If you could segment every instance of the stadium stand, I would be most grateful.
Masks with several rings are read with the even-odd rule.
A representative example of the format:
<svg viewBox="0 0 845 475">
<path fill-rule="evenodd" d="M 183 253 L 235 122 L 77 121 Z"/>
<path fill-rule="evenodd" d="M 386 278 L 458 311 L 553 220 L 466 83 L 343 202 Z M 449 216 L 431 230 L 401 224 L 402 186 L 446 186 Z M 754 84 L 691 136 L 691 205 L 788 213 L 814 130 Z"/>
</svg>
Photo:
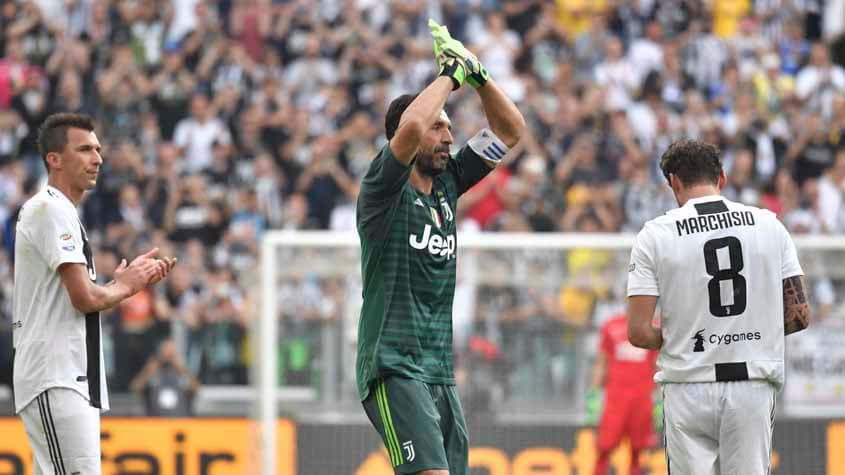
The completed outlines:
<svg viewBox="0 0 845 475">
<path fill-rule="evenodd" d="M 464 226 L 487 231 L 630 232 L 674 205 L 655 160 L 673 137 L 703 138 L 719 144 L 730 176 L 726 196 L 773 210 L 793 233 L 840 234 L 845 230 L 845 10 L 842 0 L 823 2 L 783 0 L 709 1 L 450 0 L 417 2 L 354 0 L 144 0 L 3 0 L 0 6 L 0 217 L 3 247 L 0 263 L 0 384 L 10 382 L 10 303 L 14 224 L 19 205 L 41 187 L 46 177 L 34 141 L 38 125 L 50 112 L 86 112 L 97 118 L 106 161 L 98 185 L 83 204 L 83 217 L 96 247 L 100 279 L 107 281 L 120 258 L 155 245 L 181 260 L 167 284 L 133 297 L 105 318 L 111 389 L 123 393 L 164 339 L 173 337 L 187 368 L 205 386 L 247 384 L 250 362 L 248 327 L 257 314 L 255 270 L 259 238 L 265 230 L 354 230 L 354 201 L 362 173 L 385 139 L 379 124 L 392 97 L 419 89 L 436 73 L 425 21 L 438 17 L 474 51 L 527 117 L 530 132 L 512 163 L 466 194 L 459 211 Z M 569 272 L 582 273 L 590 285 L 563 287 L 554 305 L 543 305 L 517 292 L 481 298 L 486 311 L 504 314 L 501 346 L 555 348 L 582 329 L 599 327 L 601 304 L 613 290 L 601 281 L 602 254 L 570 255 Z M 280 347 L 284 382 L 299 386 L 319 377 L 310 363 L 325 322 L 340 318 L 339 281 L 320 284 L 304 281 L 280 289 L 286 339 Z M 463 89 L 447 105 L 457 125 L 456 142 L 464 141 L 481 126 L 479 104 Z M 837 286 L 822 278 L 814 282 L 819 315 L 841 327 Z M 507 367 L 498 352 L 486 353 L 477 331 L 460 333 L 466 360 Z M 508 331 L 514 324 L 531 331 Z"/>
</svg>

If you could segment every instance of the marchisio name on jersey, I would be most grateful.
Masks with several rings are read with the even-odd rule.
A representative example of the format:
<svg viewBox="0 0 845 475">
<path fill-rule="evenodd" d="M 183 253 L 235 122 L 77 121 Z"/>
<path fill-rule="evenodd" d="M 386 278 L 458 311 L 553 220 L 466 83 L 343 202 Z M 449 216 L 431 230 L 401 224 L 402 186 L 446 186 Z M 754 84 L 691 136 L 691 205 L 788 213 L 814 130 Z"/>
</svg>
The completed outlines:
<svg viewBox="0 0 845 475">
<path fill-rule="evenodd" d="M 712 214 L 700 216 L 693 216 L 682 220 L 676 221 L 678 236 L 688 235 L 695 233 L 719 230 L 739 226 L 751 226 L 755 225 L 755 219 L 751 211 L 729 211 L 716 214 Z"/>
</svg>

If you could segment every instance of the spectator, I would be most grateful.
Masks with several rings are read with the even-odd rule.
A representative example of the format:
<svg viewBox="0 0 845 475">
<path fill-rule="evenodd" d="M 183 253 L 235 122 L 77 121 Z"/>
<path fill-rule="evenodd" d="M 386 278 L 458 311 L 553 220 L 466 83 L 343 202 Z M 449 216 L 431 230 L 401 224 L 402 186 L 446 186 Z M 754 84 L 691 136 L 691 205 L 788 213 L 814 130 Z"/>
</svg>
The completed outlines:
<svg viewBox="0 0 845 475">
<path fill-rule="evenodd" d="M 247 273 L 257 265 L 257 259 L 259 244 L 259 239 L 267 224 L 259 212 L 254 190 L 239 192 L 238 200 L 230 221 L 219 244 L 215 247 L 213 259 L 216 266 L 230 268 L 237 276 Z"/>
<path fill-rule="evenodd" d="M 150 87 L 152 91 L 151 98 L 151 104 L 156 114 L 162 137 L 166 140 L 171 140 L 179 117 L 183 117 L 187 113 L 190 96 L 196 85 L 196 80 L 193 74 L 184 67 L 184 54 L 178 43 L 171 43 L 164 44 L 162 64 L 160 69 L 152 77 Z"/>
<path fill-rule="evenodd" d="M 607 88 L 607 95 L 615 101 L 616 106 L 624 109 L 635 94 L 639 85 L 635 68 L 624 55 L 622 40 L 612 36 L 605 42 L 605 59 L 595 67 L 595 79 L 598 85 Z"/>
<path fill-rule="evenodd" d="M 183 119 L 177 123 L 174 133 L 174 144 L 180 148 L 180 152 L 184 155 L 184 171 L 195 174 L 210 164 L 212 154 L 212 144 L 216 141 L 223 143 L 231 143 L 231 137 L 227 128 L 218 118 L 214 117 L 209 105 L 208 97 L 203 93 L 197 93 L 192 96 L 190 104 L 190 117 Z"/>
<path fill-rule="evenodd" d="M 522 85 L 514 75 L 513 63 L 521 47 L 521 39 L 517 34 L 507 28 L 504 15 L 498 12 L 489 12 L 483 34 L 476 38 L 473 45 L 479 59 L 493 76 L 499 78 L 497 82 L 501 84 L 510 97 L 520 98 L 524 95 Z"/>
<path fill-rule="evenodd" d="M 642 229 L 643 225 L 654 217 L 664 213 L 675 206 L 671 192 L 663 183 L 651 179 L 649 168 L 645 162 L 626 162 L 622 175 L 624 179 L 621 192 L 623 224 L 622 230 L 628 232 L 637 232 Z"/>
<path fill-rule="evenodd" d="M 199 387 L 199 381 L 189 373 L 177 351 L 173 339 L 166 339 L 160 343 L 158 351 L 150 357 L 143 369 L 132 381 L 130 385 L 131 390 L 143 399 L 145 410 L 145 415 L 157 417 L 186 417 L 194 415 L 193 404 L 193 399 Z"/>
<path fill-rule="evenodd" d="M 834 97 L 833 102 L 831 107 L 832 111 L 832 116 L 830 122 L 831 135 L 832 139 L 837 145 L 841 145 L 845 144 L 845 94 Z"/>
<path fill-rule="evenodd" d="M 797 187 L 789 171 L 785 168 L 779 169 L 765 189 L 761 201 L 763 207 L 773 212 L 782 220 L 784 215 L 789 212 L 797 206 L 799 197 Z"/>
<path fill-rule="evenodd" d="M 240 289 L 234 284 L 232 275 L 226 268 L 210 272 L 207 280 L 208 288 L 202 296 L 198 311 L 198 319 L 191 331 L 188 350 L 191 359 L 199 362 L 199 380 L 205 384 L 246 384 L 247 376 L 243 358 L 244 340 L 246 336 L 246 323 L 242 318 L 243 295 Z"/>
<path fill-rule="evenodd" d="M 458 206 L 458 212 L 464 214 L 467 220 L 472 222 L 481 229 L 489 229 L 510 202 L 508 195 L 508 182 L 511 177 L 511 172 L 506 168 L 498 168 L 490 173 L 487 178 L 474 186 L 462 196 Z M 526 158 L 523 162 L 528 161 Z"/>
<path fill-rule="evenodd" d="M 312 148 L 310 164 L 298 178 L 296 186 L 297 191 L 305 194 L 308 199 L 309 217 L 315 221 L 320 228 L 328 228 L 329 220 L 332 209 L 341 202 L 345 195 L 346 200 L 353 200 L 356 194 L 356 185 L 338 161 L 339 144 L 332 137 L 322 137 L 315 142 Z"/>
<path fill-rule="evenodd" d="M 118 36 L 112 48 L 113 52 L 109 67 L 98 76 L 97 83 L 98 92 L 101 99 L 102 115 L 105 128 L 103 135 L 111 140 L 118 140 L 131 139 L 140 128 L 140 115 L 142 104 L 150 87 L 148 78 L 138 66 L 129 42 L 128 34 Z"/>
<path fill-rule="evenodd" d="M 162 228 L 165 223 L 165 213 L 171 195 L 176 192 L 178 177 L 178 170 L 177 165 L 180 159 L 178 147 L 169 142 L 163 142 L 158 145 L 155 160 L 155 166 L 152 174 L 147 181 L 144 192 L 144 200 L 147 205 L 147 213 L 150 223 L 157 228 Z"/>
<path fill-rule="evenodd" d="M 755 159 L 753 151 L 746 148 L 738 151 L 733 158 L 728 175 L 728 181 L 723 191 L 724 196 L 731 200 L 741 202 L 753 206 L 759 206 L 760 196 L 754 178 L 754 161 Z"/>
<path fill-rule="evenodd" d="M 810 53 L 810 42 L 804 37 L 804 31 L 799 19 L 793 16 L 789 20 L 785 22 L 784 33 L 779 42 L 779 49 L 781 60 L 781 67 L 784 72 L 792 76 L 796 75 Z"/>
<path fill-rule="evenodd" d="M 172 2 L 173 13 L 172 11 L 173 18 L 169 26 L 166 39 L 169 41 L 182 41 L 190 32 L 196 32 L 197 26 L 202 24 L 198 17 L 201 18 L 207 13 L 207 8 L 202 0 L 176 0 Z"/>
<path fill-rule="evenodd" d="M 311 230 L 317 228 L 317 224 L 311 217 L 310 219 L 308 200 L 303 194 L 297 192 L 289 196 L 286 202 L 283 214 L 283 219 L 280 228 L 284 230 Z"/>
<path fill-rule="evenodd" d="M 174 192 L 169 194 L 167 206 L 164 217 L 164 228 L 168 233 L 171 240 L 178 243 L 184 243 L 196 239 L 206 245 L 213 245 L 218 241 L 223 220 L 223 216 L 220 204 L 212 202 L 208 195 L 207 183 L 202 175 L 190 175 L 181 183 L 176 184 Z"/>
<path fill-rule="evenodd" d="M 53 110 L 58 111 L 87 114 L 92 115 L 96 114 L 95 107 L 89 97 L 83 89 L 81 75 L 72 69 L 67 70 L 60 74 L 58 96 L 55 100 Z"/>
<path fill-rule="evenodd" d="M 555 179 L 566 188 L 570 186 L 581 184 L 590 185 L 608 183 L 615 175 L 615 171 L 601 163 L 596 151 L 595 136 L 590 132 L 581 132 L 575 139 L 568 154 L 559 163 L 555 172 Z"/>
<path fill-rule="evenodd" d="M 28 133 L 28 127 L 15 110 L 7 110 L 5 111 L 0 111 L 0 166 L 4 166 L 13 163 L 19 155 L 23 141 L 26 137 Z M 2 178 L 13 178 L 13 174 L 4 173 Z M 15 200 L 3 200 L 3 202 L 8 203 Z M 12 185 L 18 185 L 17 181 L 9 184 Z"/>
<path fill-rule="evenodd" d="M 149 71 L 160 64 L 165 35 L 166 23 L 165 15 L 168 11 L 167 2 L 160 0 L 150 0 L 136 5 L 131 30 L 133 42 L 136 46 L 142 65 Z"/>
<path fill-rule="evenodd" d="M 628 61 L 635 67 L 637 81 L 641 83 L 648 74 L 653 71 L 658 71 L 662 69 L 663 61 L 663 51 L 661 45 L 663 38 L 662 26 L 655 19 L 648 23 L 645 36 L 636 39 L 632 42 L 628 52 Z"/>
<path fill-rule="evenodd" d="M 280 224 L 282 220 L 283 210 L 282 195 L 290 192 L 285 185 L 284 175 L 280 173 L 270 157 L 263 155 L 255 159 L 253 166 L 258 204 L 263 216 L 267 218 L 269 225 L 276 227 Z"/>
<path fill-rule="evenodd" d="M 831 234 L 845 234 L 845 207 L 843 207 L 843 196 L 845 196 L 845 147 L 840 146 L 836 153 L 833 165 L 825 171 L 818 183 L 818 206 L 816 210 L 817 215 L 822 224 L 824 232 Z"/>
<path fill-rule="evenodd" d="M 751 11 L 752 4 L 752 0 L 715 0 L 713 3 L 713 17 L 714 33 L 722 38 L 731 38 L 738 32 L 741 20 Z"/>
<path fill-rule="evenodd" d="M 817 114 L 805 118 L 806 124 L 799 133 L 797 140 L 791 144 L 786 154 L 787 163 L 792 164 L 793 175 L 798 185 L 802 186 L 806 180 L 818 178 L 827 168 L 833 165 L 835 150 L 822 120 Z"/>
<path fill-rule="evenodd" d="M 27 68 L 26 72 L 14 86 L 14 93 L 10 102 L 11 109 L 15 110 L 26 125 L 27 135 L 22 142 L 20 151 L 25 156 L 33 157 L 37 155 L 37 145 L 36 141 L 38 128 L 49 113 L 49 94 L 47 82 L 36 68 Z M 16 69 L 14 65 L 10 66 L 12 72 Z"/>
<path fill-rule="evenodd" d="M 571 53 L 567 39 L 567 32 L 563 26 L 554 19 L 555 6 L 550 3 L 546 3 L 536 23 L 523 37 L 522 50 L 516 60 L 515 66 L 522 70 L 530 69 L 546 86 L 553 83 L 559 75 L 559 69 L 568 63 Z"/>
<path fill-rule="evenodd" d="M 790 0 L 754 0 L 754 11 L 755 17 L 759 19 L 761 23 L 761 30 L 765 38 L 770 42 L 775 42 L 783 35 L 786 23 L 796 14 Z"/>
<path fill-rule="evenodd" d="M 758 61 L 758 55 L 769 47 L 769 43 L 760 32 L 760 26 L 758 21 L 754 17 L 746 16 L 739 22 L 739 31 L 727 41 L 732 50 L 731 54 L 738 60 L 743 77 L 747 77 L 757 65 Z"/>
<path fill-rule="evenodd" d="M 825 10 L 823 15 L 824 23 L 824 37 L 827 39 L 832 40 L 845 32 L 845 1 L 841 0 L 831 0 L 826 2 L 825 3 Z"/>
<path fill-rule="evenodd" d="M 319 88 L 325 85 L 332 85 L 336 82 L 338 75 L 337 66 L 327 58 L 321 56 L 321 47 L 319 38 L 312 34 L 307 41 L 303 56 L 293 61 L 286 70 L 285 83 L 302 98 L 313 96 Z"/>
<path fill-rule="evenodd" d="M 831 114 L 830 106 L 834 97 L 845 94 L 845 70 L 840 66 L 831 63 L 828 46 L 823 43 L 815 43 L 812 48 L 809 64 L 800 70 L 796 79 L 796 94 L 799 99 L 805 102 L 806 106 L 816 113 L 821 113 L 825 118 L 829 118 Z"/>
<path fill-rule="evenodd" d="M 758 109 L 766 112 L 766 117 L 773 117 L 780 113 L 782 108 L 783 102 L 793 93 L 795 85 L 793 77 L 782 73 L 779 57 L 774 53 L 769 52 L 763 55 L 761 61 L 761 70 L 755 73 L 752 78 L 752 82 L 756 96 Z"/>
<path fill-rule="evenodd" d="M 137 374 L 142 368 L 150 355 L 154 353 L 160 336 L 160 330 L 155 313 L 153 293 L 149 291 L 142 291 L 119 305 L 117 311 L 118 327 L 115 340 L 115 366 L 121 369 L 120 387 L 126 388 L 128 382 L 126 377 Z"/>
<path fill-rule="evenodd" d="M 270 7 L 269 0 L 249 0 L 235 3 L 230 14 L 230 24 L 229 31 L 231 35 L 238 37 L 246 53 L 254 60 L 258 61 L 262 58 L 266 40 L 269 35 L 272 19 L 272 15 L 265 14 Z"/>
<path fill-rule="evenodd" d="M 489 179 L 481 183 L 489 183 L 485 186 L 492 188 L 492 197 L 501 199 L 507 207 L 515 213 L 524 216 L 533 231 L 546 232 L 553 231 L 557 228 L 554 219 L 554 205 L 552 201 L 547 169 L 548 165 L 542 157 L 535 155 L 529 155 L 520 161 L 516 176 L 509 177 L 504 171 L 496 171 L 502 178 L 495 180 Z"/>
<path fill-rule="evenodd" d="M 597 1 L 573 0 L 557 0 L 558 10 L 558 14 L 557 19 L 565 31 L 569 32 L 569 39 L 573 40 L 582 34 L 590 32 L 594 24 L 594 20 L 607 9 L 607 2 L 603 0 Z"/>
</svg>

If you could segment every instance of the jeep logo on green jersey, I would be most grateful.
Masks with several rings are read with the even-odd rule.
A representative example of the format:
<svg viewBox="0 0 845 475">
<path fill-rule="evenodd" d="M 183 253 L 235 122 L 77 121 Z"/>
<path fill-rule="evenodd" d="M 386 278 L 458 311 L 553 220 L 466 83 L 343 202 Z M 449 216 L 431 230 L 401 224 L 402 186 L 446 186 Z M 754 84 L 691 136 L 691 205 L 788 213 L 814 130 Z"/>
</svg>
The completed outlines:
<svg viewBox="0 0 845 475">
<path fill-rule="evenodd" d="M 426 223 L 422 237 L 420 238 L 415 234 L 409 235 L 409 244 L 414 248 L 418 250 L 422 250 L 427 248 L 429 253 L 436 256 L 444 256 L 452 260 L 455 256 L 456 244 L 455 235 L 450 235 L 445 238 L 437 234 L 431 234 L 432 225 Z"/>
</svg>

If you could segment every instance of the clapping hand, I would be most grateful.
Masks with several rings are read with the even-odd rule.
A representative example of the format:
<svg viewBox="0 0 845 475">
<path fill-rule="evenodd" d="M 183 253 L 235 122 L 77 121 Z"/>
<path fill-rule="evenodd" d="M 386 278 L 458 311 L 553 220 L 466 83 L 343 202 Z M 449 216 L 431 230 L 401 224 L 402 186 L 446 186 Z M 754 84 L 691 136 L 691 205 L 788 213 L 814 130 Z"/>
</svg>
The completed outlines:
<svg viewBox="0 0 845 475">
<path fill-rule="evenodd" d="M 178 260 L 172 257 L 167 257 L 157 258 L 158 248 L 153 249 L 135 258 L 132 262 L 127 264 L 126 258 L 122 260 L 114 272 L 115 281 L 124 284 L 130 289 L 132 294 L 137 292 L 146 287 L 156 284 L 168 275 Z"/>
<path fill-rule="evenodd" d="M 489 78 L 489 74 L 474 54 L 467 49 L 461 42 L 451 37 L 447 27 L 440 25 L 430 18 L 428 24 L 434 43 L 434 53 L 441 70 L 441 75 L 443 75 L 444 64 L 450 64 L 450 61 L 457 60 L 463 69 L 465 78 L 461 78 L 460 83 L 455 82 L 460 86 L 464 79 L 476 89 L 484 85 Z"/>
</svg>

